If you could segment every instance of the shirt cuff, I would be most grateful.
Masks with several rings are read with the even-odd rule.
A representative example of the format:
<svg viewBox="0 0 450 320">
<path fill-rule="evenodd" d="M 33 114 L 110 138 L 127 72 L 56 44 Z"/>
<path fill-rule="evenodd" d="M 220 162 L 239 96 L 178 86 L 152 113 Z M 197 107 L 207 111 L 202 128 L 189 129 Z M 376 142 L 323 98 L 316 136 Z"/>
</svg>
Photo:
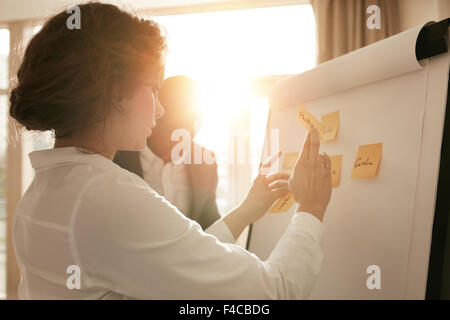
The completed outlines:
<svg viewBox="0 0 450 320">
<path fill-rule="evenodd" d="M 324 226 L 322 222 L 318 218 L 311 214 L 307 212 L 295 212 L 293 218 L 298 229 L 302 230 L 306 234 L 311 237 L 314 241 L 318 242 L 320 246 L 322 245 L 324 232 Z"/>
<path fill-rule="evenodd" d="M 204 231 L 214 236 L 220 241 L 226 243 L 235 243 L 236 240 L 235 240 L 233 235 L 226 224 L 223 220 L 222 218 L 218 220 Z"/>
</svg>

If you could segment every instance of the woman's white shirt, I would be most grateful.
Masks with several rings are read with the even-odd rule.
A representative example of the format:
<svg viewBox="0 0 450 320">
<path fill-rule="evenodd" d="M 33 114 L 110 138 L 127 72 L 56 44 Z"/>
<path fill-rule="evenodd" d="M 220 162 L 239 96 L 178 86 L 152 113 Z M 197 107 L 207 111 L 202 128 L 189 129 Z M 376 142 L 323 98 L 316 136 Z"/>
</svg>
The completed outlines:
<svg viewBox="0 0 450 320">
<path fill-rule="evenodd" d="M 294 299 L 307 298 L 312 289 L 323 257 L 321 249 L 323 225 L 317 218 L 305 212 L 294 213 L 287 230 L 266 261 L 262 261 L 255 255 L 234 243 L 234 238 L 224 222 L 220 219 L 204 232 L 198 223 L 187 218 L 172 205 L 154 191 L 139 177 L 127 171 L 100 155 L 85 153 L 73 147 L 31 152 L 30 159 L 36 173 L 35 178 L 19 203 L 13 223 L 13 239 L 21 277 L 18 296 L 23 299 Z M 80 274 L 79 289 L 75 277 Z"/>
</svg>

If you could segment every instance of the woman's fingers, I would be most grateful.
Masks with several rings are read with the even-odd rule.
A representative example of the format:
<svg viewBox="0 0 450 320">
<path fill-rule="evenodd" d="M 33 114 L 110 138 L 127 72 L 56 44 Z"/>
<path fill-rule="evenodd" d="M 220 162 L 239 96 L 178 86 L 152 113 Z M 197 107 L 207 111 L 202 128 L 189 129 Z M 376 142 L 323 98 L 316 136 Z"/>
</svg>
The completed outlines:
<svg viewBox="0 0 450 320">
<path fill-rule="evenodd" d="M 324 168 L 328 170 L 332 169 L 331 168 L 331 161 L 329 157 L 326 153 L 319 153 L 317 159 L 317 163 L 316 163 L 319 168 Z"/>
<path fill-rule="evenodd" d="M 320 137 L 317 128 L 312 128 L 307 134 L 305 141 L 303 145 L 302 150 L 296 165 L 299 165 L 304 163 L 307 161 L 311 161 L 313 164 L 316 161 L 320 146 Z"/>
<path fill-rule="evenodd" d="M 328 155 L 329 154 L 324 153 L 325 165 L 328 169 L 331 169 L 331 161 Z"/>
<path fill-rule="evenodd" d="M 274 163 L 280 158 L 282 151 L 280 151 L 278 152 L 266 160 L 264 163 L 260 164 L 259 170 L 262 171 L 264 170 L 262 169 L 267 169 L 271 167 L 273 164 Z"/>
<path fill-rule="evenodd" d="M 318 168 L 325 169 L 326 169 L 326 173 L 327 172 L 331 170 L 331 161 L 329 157 L 326 153 L 323 153 L 319 154 L 317 159 L 318 159 L 316 164 Z"/>
<path fill-rule="evenodd" d="M 315 161 L 319 152 L 320 144 L 320 138 L 318 130 L 316 128 L 312 128 L 310 132 L 311 134 L 311 142 L 309 146 L 309 160 Z"/>
<path fill-rule="evenodd" d="M 311 141 L 311 133 L 312 132 L 308 131 L 306 136 L 304 142 L 299 158 L 297 162 L 297 166 L 299 163 L 303 163 L 308 160 L 309 160 L 309 156 Z"/>
<path fill-rule="evenodd" d="M 317 162 L 316 163 L 319 168 L 324 168 L 326 167 L 326 163 L 325 158 L 323 154 L 318 154 L 317 158 Z"/>
<path fill-rule="evenodd" d="M 287 180 L 285 181 L 279 181 L 275 182 L 268 187 L 272 190 L 282 188 L 289 188 L 288 182 Z"/>
<path fill-rule="evenodd" d="M 284 173 L 279 173 L 281 172 L 277 173 L 276 173 L 266 176 L 266 180 L 268 184 L 269 184 L 277 180 L 288 180 L 290 178 L 290 174 Z"/>
<path fill-rule="evenodd" d="M 291 191 L 287 188 L 282 188 L 274 190 L 271 191 L 272 199 L 274 201 L 286 195 L 286 194 Z"/>
</svg>

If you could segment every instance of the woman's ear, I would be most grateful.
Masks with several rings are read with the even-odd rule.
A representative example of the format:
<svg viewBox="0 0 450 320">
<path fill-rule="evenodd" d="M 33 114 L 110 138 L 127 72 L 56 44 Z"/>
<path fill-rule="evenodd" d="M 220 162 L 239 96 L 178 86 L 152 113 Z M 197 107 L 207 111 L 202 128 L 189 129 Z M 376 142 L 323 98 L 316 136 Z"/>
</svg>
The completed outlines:
<svg viewBox="0 0 450 320">
<path fill-rule="evenodd" d="M 113 104 L 113 107 L 116 107 L 121 109 L 122 111 L 123 107 L 123 101 L 124 99 L 122 89 L 121 91 L 117 85 L 114 85 L 113 87 L 111 100 Z"/>
</svg>

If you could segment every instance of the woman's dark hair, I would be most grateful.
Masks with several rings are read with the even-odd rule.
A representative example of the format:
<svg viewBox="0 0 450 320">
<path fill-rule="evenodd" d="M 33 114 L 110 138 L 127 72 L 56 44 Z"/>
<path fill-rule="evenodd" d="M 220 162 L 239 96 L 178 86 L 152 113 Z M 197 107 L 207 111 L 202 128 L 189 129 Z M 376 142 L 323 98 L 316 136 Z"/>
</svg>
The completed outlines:
<svg viewBox="0 0 450 320">
<path fill-rule="evenodd" d="M 73 13 L 62 12 L 50 18 L 32 39 L 26 49 L 24 57 L 17 74 L 17 84 L 10 93 L 10 115 L 27 129 L 43 131 L 54 130 L 56 137 L 68 136 L 94 122 L 103 121 L 111 109 L 121 98 L 132 95 L 134 85 L 148 72 L 161 72 L 166 48 L 165 38 L 154 21 L 141 19 L 126 12 L 113 5 L 93 2 L 79 5 L 81 22 L 80 29 L 69 29 L 66 22 Z"/>
</svg>

